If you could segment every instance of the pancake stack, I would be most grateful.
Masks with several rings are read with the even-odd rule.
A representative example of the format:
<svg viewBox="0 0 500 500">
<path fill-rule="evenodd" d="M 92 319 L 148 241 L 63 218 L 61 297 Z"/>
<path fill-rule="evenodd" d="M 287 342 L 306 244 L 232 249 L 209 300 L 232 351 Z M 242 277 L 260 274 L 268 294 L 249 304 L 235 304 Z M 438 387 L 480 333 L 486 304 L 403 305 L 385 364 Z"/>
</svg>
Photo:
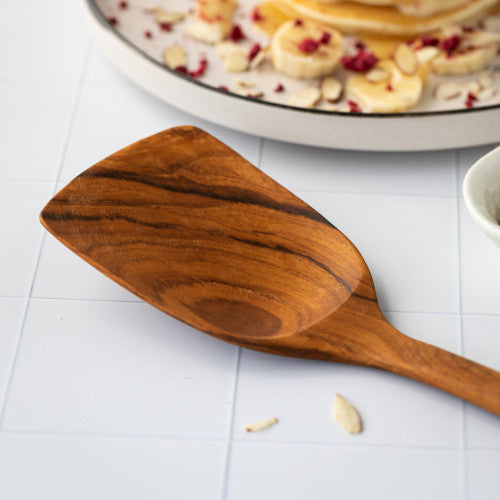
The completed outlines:
<svg viewBox="0 0 500 500">
<path fill-rule="evenodd" d="M 362 0 L 352 1 L 330 0 L 276 0 L 276 6 L 287 13 L 308 18 L 339 29 L 345 33 L 382 35 L 389 36 L 412 37 L 438 30 L 446 26 L 473 23 L 482 19 L 499 4 L 498 0 Z"/>
</svg>

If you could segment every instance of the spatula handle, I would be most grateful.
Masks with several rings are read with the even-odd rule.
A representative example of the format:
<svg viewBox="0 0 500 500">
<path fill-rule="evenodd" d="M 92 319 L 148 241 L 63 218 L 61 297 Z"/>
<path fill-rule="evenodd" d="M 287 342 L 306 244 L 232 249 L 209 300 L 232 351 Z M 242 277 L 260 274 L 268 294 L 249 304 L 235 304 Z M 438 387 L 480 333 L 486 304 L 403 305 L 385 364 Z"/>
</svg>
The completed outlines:
<svg viewBox="0 0 500 500">
<path fill-rule="evenodd" d="M 399 349 L 399 361 L 391 366 L 385 366 L 384 369 L 412 378 L 443 390 L 481 407 L 495 414 L 500 416 L 500 373 L 494 370 L 457 355 L 423 342 L 406 337 L 404 349 Z"/>
</svg>

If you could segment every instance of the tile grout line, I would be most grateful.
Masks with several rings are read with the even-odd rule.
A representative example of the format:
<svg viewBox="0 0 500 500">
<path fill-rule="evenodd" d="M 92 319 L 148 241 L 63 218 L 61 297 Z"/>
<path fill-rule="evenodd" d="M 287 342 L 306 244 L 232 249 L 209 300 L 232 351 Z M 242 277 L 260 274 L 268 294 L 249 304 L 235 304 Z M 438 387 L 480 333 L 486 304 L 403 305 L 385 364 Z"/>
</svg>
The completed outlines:
<svg viewBox="0 0 500 500">
<path fill-rule="evenodd" d="M 70 301 L 97 302 L 125 304 L 133 304 L 150 305 L 141 299 L 134 300 L 107 298 L 77 297 L 59 297 L 37 296 L 31 296 L 30 294 L 29 298 L 34 300 L 47 301 Z M 442 316 L 460 316 L 460 312 L 448 312 L 426 311 L 400 310 L 390 310 L 382 309 L 382 313 L 395 314 L 412 314 L 419 315 Z M 500 314 L 486 313 L 462 313 L 462 316 L 487 317 L 500 317 Z M 26 299 L 28 296 L 0 295 L 0 300 L 17 299 Z"/>
<path fill-rule="evenodd" d="M 221 489 L 220 500 L 227 500 L 229 473 L 232 451 L 232 446 L 233 442 L 232 438 L 234 427 L 234 423 L 236 403 L 237 396 L 242 347 L 237 347 L 237 356 L 235 370 L 234 383 L 232 393 L 232 402 L 230 414 L 230 418 L 227 436 L 221 482 L 222 480 Z"/>
<path fill-rule="evenodd" d="M 196 443 L 223 443 L 228 441 L 223 438 L 213 438 L 202 436 L 177 436 L 173 435 L 93 432 L 71 431 L 49 431 L 14 429 L 4 429 L 1 434 L 15 436 L 29 436 L 59 438 L 71 437 L 81 439 L 117 439 L 142 440 L 146 441 L 155 440 Z M 313 446 L 360 450 L 385 450 L 423 452 L 431 451 L 442 452 L 455 452 L 461 449 L 451 446 L 430 446 L 424 445 L 376 443 L 351 444 L 335 441 L 310 441 L 263 439 L 258 440 L 239 438 L 232 441 L 236 443 L 252 446 L 280 445 L 285 446 Z M 475 446 L 470 450 L 483 452 L 500 453 L 500 447 Z"/>
<path fill-rule="evenodd" d="M 461 230 L 460 211 L 460 172 L 459 151 L 455 150 L 454 154 L 455 158 L 455 171 L 456 193 L 456 217 L 457 239 L 457 259 L 458 297 L 459 314 L 458 314 L 460 338 L 460 347 L 461 355 L 464 356 L 463 309 L 462 274 Z M 462 443 L 461 454 L 462 488 L 462 499 L 468 500 L 468 479 L 467 456 L 467 446 L 466 403 L 463 399 L 461 402 L 461 419 Z"/>
<path fill-rule="evenodd" d="M 227 500 L 228 494 L 228 486 L 230 466 L 232 454 L 233 435 L 236 406 L 236 402 L 238 393 L 238 387 L 240 368 L 242 348 L 238 346 L 235 370 L 234 383 L 232 390 L 232 402 L 225 450 L 223 467 L 221 481 L 222 482 L 220 490 L 220 500 Z M 261 165 L 264 145 L 264 141 L 263 137 L 259 137 L 259 150 L 257 163 L 257 167 L 262 171 Z"/>
<path fill-rule="evenodd" d="M 77 85 L 74 99 L 71 111 L 71 115 L 61 154 L 61 161 L 56 175 L 55 184 L 55 189 L 57 189 L 57 185 L 60 181 L 62 169 L 66 155 L 71 135 L 74 127 L 76 115 L 77 107 L 80 101 L 81 96 L 84 84 L 85 77 L 88 67 L 93 43 L 92 40 L 88 39 L 83 58 L 81 71 L 78 77 Z"/>
<path fill-rule="evenodd" d="M 44 231 L 38 245 L 37 252 L 37 256 L 32 274 L 30 287 L 23 314 L 21 325 L 19 330 L 5 389 L 4 397 L 0 403 L 0 433 L 1 433 L 6 412 L 8 398 L 11 392 L 13 377 L 19 354 L 24 329 L 32 295 L 34 285 L 40 262 L 43 247 L 46 235 L 46 231 Z M 76 109 L 81 95 L 85 75 L 88 65 L 92 43 L 87 37 L 87 44 L 83 56 L 81 69 L 77 81 L 72 105 L 71 106 L 70 115 L 61 151 L 59 165 L 55 180 L 53 183 L 53 194 L 55 193 L 60 176 L 69 141 L 75 120 Z"/>
</svg>

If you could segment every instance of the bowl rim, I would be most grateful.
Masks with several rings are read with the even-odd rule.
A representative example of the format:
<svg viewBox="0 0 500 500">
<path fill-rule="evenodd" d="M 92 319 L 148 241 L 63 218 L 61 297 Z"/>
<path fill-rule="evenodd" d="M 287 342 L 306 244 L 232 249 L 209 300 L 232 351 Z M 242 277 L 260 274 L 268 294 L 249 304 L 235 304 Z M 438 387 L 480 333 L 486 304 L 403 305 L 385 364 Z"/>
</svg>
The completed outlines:
<svg viewBox="0 0 500 500">
<path fill-rule="evenodd" d="M 500 243 L 500 224 L 494 222 L 483 213 L 473 195 L 473 190 L 472 183 L 483 171 L 496 161 L 500 171 L 500 144 L 480 158 L 470 167 L 465 176 L 463 183 L 463 196 L 466 207 L 470 214 L 476 222 L 485 232 Z"/>
</svg>

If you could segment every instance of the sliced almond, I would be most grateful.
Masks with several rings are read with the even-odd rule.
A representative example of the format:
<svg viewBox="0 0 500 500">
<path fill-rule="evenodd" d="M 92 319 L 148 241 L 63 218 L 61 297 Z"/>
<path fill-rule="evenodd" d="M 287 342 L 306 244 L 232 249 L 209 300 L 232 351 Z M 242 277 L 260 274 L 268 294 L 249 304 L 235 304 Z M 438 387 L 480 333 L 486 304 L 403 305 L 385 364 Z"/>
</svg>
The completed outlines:
<svg viewBox="0 0 500 500">
<path fill-rule="evenodd" d="M 156 12 L 156 21 L 160 24 L 174 24 L 182 21 L 186 18 L 186 14 L 181 12 L 168 12 L 163 11 L 159 12 Z"/>
<path fill-rule="evenodd" d="M 423 64 L 430 61 L 436 57 L 439 53 L 439 49 L 437 47 L 433 46 L 427 46 L 415 52 L 415 55 L 419 64 Z"/>
<path fill-rule="evenodd" d="M 244 50 L 232 52 L 224 61 L 223 67 L 226 71 L 235 73 L 239 73 L 244 72 L 248 69 L 249 61 L 246 53 Z"/>
<path fill-rule="evenodd" d="M 260 50 L 250 62 L 250 69 L 254 69 L 258 67 L 266 58 L 267 56 L 268 50 L 269 49 L 265 48 Z"/>
<path fill-rule="evenodd" d="M 321 98 L 321 93 L 319 89 L 315 87 L 307 87 L 292 95 L 287 103 L 291 106 L 305 108 L 312 108 L 318 103 Z"/>
<path fill-rule="evenodd" d="M 252 89 L 248 91 L 247 90 L 246 96 L 249 97 L 256 99 L 262 98 L 264 96 L 264 92 L 260 90 L 256 89 Z"/>
<path fill-rule="evenodd" d="M 233 81 L 234 84 L 240 87 L 246 88 L 248 88 L 246 89 L 255 87 L 255 84 L 256 83 L 245 80 L 243 80 L 237 78 L 233 79 Z"/>
<path fill-rule="evenodd" d="M 222 25 L 218 23 L 210 23 L 199 20 L 196 20 L 186 26 L 186 34 L 202 42 L 209 44 L 216 44 L 220 42 L 224 39 L 225 35 L 225 31 Z"/>
<path fill-rule="evenodd" d="M 245 430 L 248 432 L 259 432 L 268 428 L 274 425 L 279 421 L 276 417 L 271 417 L 245 426 Z"/>
<path fill-rule="evenodd" d="M 397 65 L 402 72 L 408 75 L 412 75 L 417 71 L 418 67 L 418 61 L 414 51 L 407 45 L 403 43 L 398 45 L 394 54 L 394 59 Z"/>
<path fill-rule="evenodd" d="M 187 62 L 186 53 L 184 48 L 180 46 L 172 46 L 166 49 L 165 49 L 162 55 L 164 64 L 169 68 L 173 69 L 177 68 L 181 66 L 186 66 Z"/>
<path fill-rule="evenodd" d="M 489 99 L 496 95 L 497 91 L 495 87 L 486 87 L 488 88 L 484 88 L 477 93 L 476 96 L 479 101 L 484 101 Z"/>
<path fill-rule="evenodd" d="M 352 434 L 357 434 L 361 432 L 362 428 L 361 419 L 357 411 L 343 396 L 336 394 L 333 405 L 333 417 L 340 425 L 343 429 Z"/>
<path fill-rule="evenodd" d="M 440 84 L 436 89 L 435 94 L 435 98 L 439 100 L 448 100 L 453 99 L 461 95 L 462 89 L 457 83 L 449 81 L 451 82 L 445 82 Z"/>
<path fill-rule="evenodd" d="M 158 15 L 158 14 L 165 13 L 165 11 L 162 7 L 158 6 L 149 6 L 144 9 L 146 13 Z"/>
<path fill-rule="evenodd" d="M 388 71 L 384 68 L 380 67 L 375 67 L 366 73 L 366 78 L 369 82 L 373 83 L 377 83 L 386 81 L 389 79 L 390 75 Z"/>
<path fill-rule="evenodd" d="M 490 88 L 495 86 L 493 74 L 491 72 L 487 71 L 483 71 L 478 75 L 478 79 L 477 80 L 481 88 L 484 89 Z"/>
<path fill-rule="evenodd" d="M 240 46 L 233 42 L 227 41 L 223 41 L 225 42 L 218 43 L 215 48 L 215 50 L 217 54 L 221 59 L 225 59 L 226 58 L 234 52 L 241 52 L 242 50 Z"/>
<path fill-rule="evenodd" d="M 342 83 L 336 78 L 329 77 L 324 79 L 321 83 L 320 87 L 322 98 L 326 101 L 334 103 L 338 101 L 342 93 L 343 87 Z"/>
</svg>

